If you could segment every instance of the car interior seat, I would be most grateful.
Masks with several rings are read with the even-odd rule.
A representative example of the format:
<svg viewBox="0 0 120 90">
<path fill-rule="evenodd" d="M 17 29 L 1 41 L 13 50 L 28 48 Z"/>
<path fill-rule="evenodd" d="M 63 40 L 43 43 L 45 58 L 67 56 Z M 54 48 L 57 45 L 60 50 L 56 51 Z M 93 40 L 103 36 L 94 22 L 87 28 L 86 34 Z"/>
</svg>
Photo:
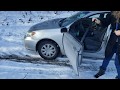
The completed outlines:
<svg viewBox="0 0 120 90">
<path fill-rule="evenodd" d="M 98 29 L 93 32 L 94 34 L 94 35 L 90 37 L 86 37 L 84 41 L 85 50 L 88 50 L 97 51 L 101 46 L 105 33 L 107 30 L 107 26 L 106 28 L 100 27 L 98 28 L 100 29 Z"/>
<path fill-rule="evenodd" d="M 107 32 L 107 27 L 106 27 L 98 26 L 100 27 L 96 27 L 98 28 L 92 32 L 95 34 L 91 37 L 86 37 L 84 41 L 84 44 L 85 50 L 97 51 L 101 46 L 106 30 Z M 100 14 L 99 19 L 103 19 L 104 18 L 104 14 Z"/>
</svg>

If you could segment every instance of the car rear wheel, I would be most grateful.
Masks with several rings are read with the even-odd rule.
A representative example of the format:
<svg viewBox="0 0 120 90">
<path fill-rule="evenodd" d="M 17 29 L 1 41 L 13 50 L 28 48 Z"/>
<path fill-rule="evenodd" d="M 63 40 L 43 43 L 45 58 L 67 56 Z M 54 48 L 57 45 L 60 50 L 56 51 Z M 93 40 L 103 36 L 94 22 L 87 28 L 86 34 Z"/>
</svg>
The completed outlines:
<svg viewBox="0 0 120 90">
<path fill-rule="evenodd" d="M 42 41 L 42 42 L 38 44 L 38 52 L 41 57 L 47 60 L 52 60 L 56 58 L 58 56 L 59 52 L 59 48 L 57 44 L 55 42 L 51 41 Z"/>
</svg>

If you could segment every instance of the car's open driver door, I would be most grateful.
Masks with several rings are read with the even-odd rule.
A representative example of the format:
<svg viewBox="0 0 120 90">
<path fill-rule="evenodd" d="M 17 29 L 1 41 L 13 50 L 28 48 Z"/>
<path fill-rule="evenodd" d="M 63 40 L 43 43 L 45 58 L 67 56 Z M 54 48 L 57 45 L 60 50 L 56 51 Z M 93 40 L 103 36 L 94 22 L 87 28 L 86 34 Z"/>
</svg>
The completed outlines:
<svg viewBox="0 0 120 90">
<path fill-rule="evenodd" d="M 78 68 L 78 67 L 82 60 L 82 56 L 83 48 L 81 44 L 79 44 L 81 43 L 77 41 L 72 35 L 67 32 L 65 34 L 64 32 L 63 41 L 63 42 L 65 53 L 69 60 L 72 66 L 75 71 L 76 74 L 79 75 Z"/>
</svg>

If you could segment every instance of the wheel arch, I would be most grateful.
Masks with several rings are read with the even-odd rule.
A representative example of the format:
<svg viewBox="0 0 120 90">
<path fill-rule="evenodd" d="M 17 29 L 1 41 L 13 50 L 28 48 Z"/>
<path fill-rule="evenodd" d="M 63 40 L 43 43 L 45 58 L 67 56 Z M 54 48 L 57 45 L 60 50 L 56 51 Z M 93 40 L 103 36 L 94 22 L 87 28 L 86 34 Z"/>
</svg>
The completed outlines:
<svg viewBox="0 0 120 90">
<path fill-rule="evenodd" d="M 43 42 L 44 41 L 49 41 L 54 42 L 58 47 L 61 54 L 60 46 L 58 45 L 59 44 L 54 41 L 54 40 L 46 38 L 45 39 L 39 40 L 36 45 L 36 51 L 38 51 L 38 47 L 39 43 Z"/>
</svg>

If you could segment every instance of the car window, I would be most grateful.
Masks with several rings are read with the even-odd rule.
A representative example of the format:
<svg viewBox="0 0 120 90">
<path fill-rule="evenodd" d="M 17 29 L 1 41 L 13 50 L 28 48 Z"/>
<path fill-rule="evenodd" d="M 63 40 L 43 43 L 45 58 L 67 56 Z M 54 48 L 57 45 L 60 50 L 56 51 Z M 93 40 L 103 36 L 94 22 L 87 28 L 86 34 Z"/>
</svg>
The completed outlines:
<svg viewBox="0 0 120 90">
<path fill-rule="evenodd" d="M 95 14 L 88 17 L 90 18 L 106 18 L 106 15 L 109 13 L 102 13 L 100 14 Z"/>
<path fill-rule="evenodd" d="M 100 14 L 96 14 L 89 17 L 90 18 L 99 18 L 100 16 Z"/>
<path fill-rule="evenodd" d="M 79 38 L 83 36 L 85 32 L 86 28 L 86 27 L 90 26 L 88 24 L 92 22 L 92 18 L 100 18 L 98 19 L 103 18 L 105 18 L 107 14 L 108 13 L 97 13 L 99 14 L 95 14 L 90 16 L 86 18 L 81 18 L 75 22 L 70 26 L 69 33 L 76 37 L 80 37 Z"/>
<path fill-rule="evenodd" d="M 63 20 L 62 21 L 60 24 L 62 24 L 59 26 L 64 27 L 77 20 L 78 20 L 83 17 L 89 13 L 91 12 L 88 11 L 83 11 L 79 12 L 76 14 L 68 18 L 66 18 Z"/>
<path fill-rule="evenodd" d="M 108 13 L 105 13 L 104 16 L 105 19 Z"/>
<path fill-rule="evenodd" d="M 71 25 L 69 29 L 69 33 L 80 41 L 85 33 L 87 28 L 88 28 L 90 23 L 92 22 L 91 18 L 83 18 L 81 19 L 80 19 L 75 22 Z"/>
</svg>

